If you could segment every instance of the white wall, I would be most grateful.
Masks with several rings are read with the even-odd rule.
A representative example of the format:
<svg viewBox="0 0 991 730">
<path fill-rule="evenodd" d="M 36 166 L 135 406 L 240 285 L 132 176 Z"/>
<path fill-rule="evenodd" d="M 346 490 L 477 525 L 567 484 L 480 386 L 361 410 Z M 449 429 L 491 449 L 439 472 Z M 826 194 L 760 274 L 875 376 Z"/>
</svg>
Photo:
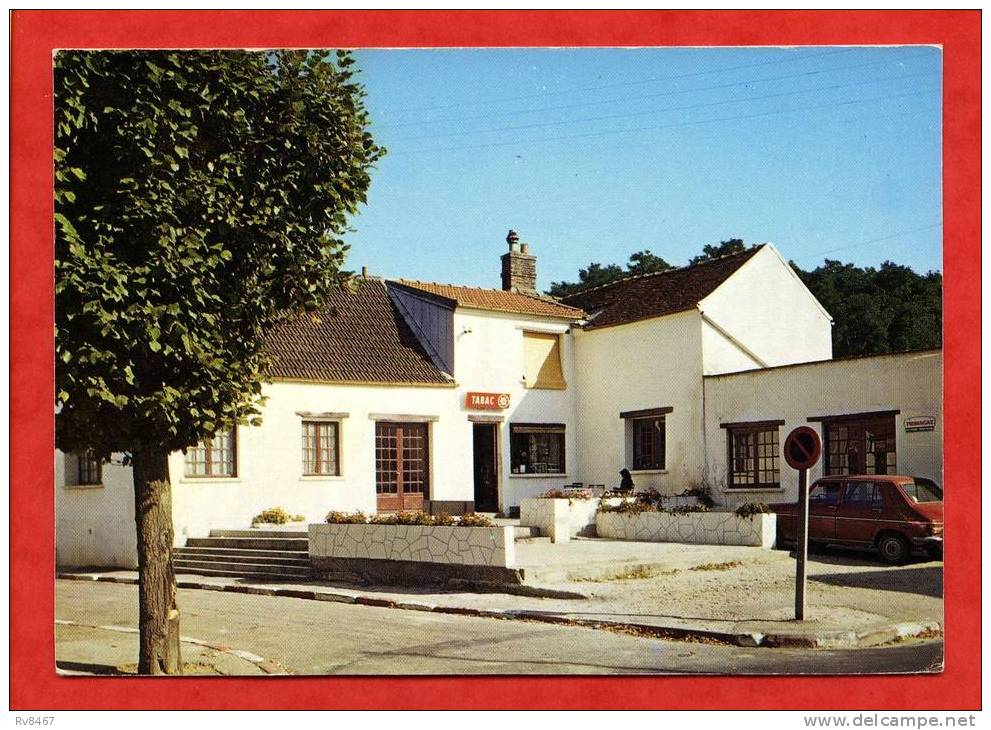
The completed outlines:
<svg viewBox="0 0 991 730">
<path fill-rule="evenodd" d="M 720 423 L 785 419 L 785 424 L 779 427 L 779 440 L 782 445 L 787 434 L 797 426 L 812 426 L 822 435 L 821 423 L 806 420 L 811 417 L 897 410 L 901 412 L 895 417 L 897 470 L 901 474 L 929 477 L 942 485 L 942 351 L 928 351 L 814 363 L 705 378 L 707 463 L 706 472 L 708 480 L 719 488 L 714 496 L 723 503 L 734 504 L 750 501 L 792 501 L 797 498 L 797 473 L 780 458 L 781 486 L 780 490 L 724 490 L 727 479 L 727 433 Z M 935 431 L 906 433 L 903 420 L 914 416 L 935 416 Z M 822 461 L 810 471 L 810 481 L 822 475 Z"/>
<path fill-rule="evenodd" d="M 101 485 L 75 486 L 75 457 L 56 450 L 55 455 L 56 566 L 137 568 L 133 486 L 130 467 L 119 466 L 120 455 L 115 455 L 117 463 L 103 464 Z"/>
<path fill-rule="evenodd" d="M 627 426 L 619 412 L 659 407 L 672 407 L 673 411 L 666 416 L 666 470 L 653 472 L 632 472 L 638 489 L 653 487 L 664 493 L 676 494 L 691 486 L 700 478 L 703 459 L 702 440 L 702 349 L 700 315 L 695 310 L 659 318 L 612 327 L 576 332 L 574 340 L 578 433 L 577 446 L 581 481 L 616 486 L 619 481 L 619 469 L 631 466 L 631 449 Z"/>
<path fill-rule="evenodd" d="M 832 357 L 831 321 L 821 306 L 772 245 L 766 245 L 698 305 L 703 317 L 703 361 L 705 374 L 717 374 L 759 367 L 825 360 Z"/>
<path fill-rule="evenodd" d="M 459 308 L 455 313 L 455 376 L 458 402 L 462 407 L 461 420 L 466 423 L 469 414 L 501 416 L 504 420 L 499 424 L 500 472 L 500 505 L 502 509 L 518 505 L 523 498 L 539 495 L 548 490 L 579 479 L 575 434 L 575 376 L 573 339 L 567 322 L 544 318 L 525 318 L 515 315 Z M 522 475 L 510 473 L 510 426 L 512 422 L 527 423 L 566 423 L 565 438 L 566 475 L 554 476 Z M 562 333 L 560 339 L 562 370 L 567 386 L 566 390 L 532 389 L 524 385 L 524 353 L 523 332 L 527 331 Z M 506 393 L 510 395 L 510 407 L 504 411 L 471 411 L 463 409 L 466 393 L 472 391 Z M 469 496 L 458 499 L 473 499 L 471 424 L 455 447 L 468 456 L 468 473 L 465 479 Z"/>
</svg>

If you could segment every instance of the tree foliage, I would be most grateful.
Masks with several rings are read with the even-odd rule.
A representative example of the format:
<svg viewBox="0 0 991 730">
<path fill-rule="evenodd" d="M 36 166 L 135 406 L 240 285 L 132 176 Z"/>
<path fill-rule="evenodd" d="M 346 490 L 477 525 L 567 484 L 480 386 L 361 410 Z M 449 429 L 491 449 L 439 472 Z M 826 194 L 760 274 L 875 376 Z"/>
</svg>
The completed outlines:
<svg viewBox="0 0 991 730">
<path fill-rule="evenodd" d="M 689 264 L 692 265 L 718 258 L 743 252 L 746 248 L 743 240 L 738 238 L 734 238 L 722 241 L 718 244 L 708 244 L 703 247 L 703 253 L 694 257 L 690 260 Z"/>
<path fill-rule="evenodd" d="M 350 54 L 344 52 L 146 51 L 106 52 L 60 51 L 55 58 L 55 263 L 57 446 L 68 451 L 92 450 L 99 456 L 146 447 L 175 451 L 253 415 L 265 365 L 264 333 L 283 316 L 319 305 L 326 292 L 342 284 L 347 219 L 365 199 L 371 165 L 383 154 L 367 130 L 368 118 Z"/>
<path fill-rule="evenodd" d="M 588 267 L 579 270 L 579 282 L 553 282 L 548 292 L 551 296 L 562 297 L 587 289 L 604 285 L 628 276 L 644 274 L 667 270 L 673 267 L 662 258 L 655 255 L 648 249 L 631 254 L 625 270 L 617 264 L 602 265 L 593 261 Z"/>
<path fill-rule="evenodd" d="M 791 264 L 805 284 L 833 317 L 833 353 L 835 357 L 879 354 L 940 347 L 942 340 L 942 276 L 938 271 L 921 275 L 906 266 L 886 261 L 878 268 L 869 267 L 863 268 L 827 258 L 822 265 L 810 271 L 804 271 Z"/>
</svg>

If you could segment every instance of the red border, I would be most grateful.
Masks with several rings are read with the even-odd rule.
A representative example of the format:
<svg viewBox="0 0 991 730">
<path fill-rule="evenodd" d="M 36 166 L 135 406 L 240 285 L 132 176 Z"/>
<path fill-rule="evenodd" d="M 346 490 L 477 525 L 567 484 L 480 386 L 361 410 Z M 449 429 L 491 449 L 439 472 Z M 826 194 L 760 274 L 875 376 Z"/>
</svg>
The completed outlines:
<svg viewBox="0 0 991 730">
<path fill-rule="evenodd" d="M 12 18 L 11 93 L 11 332 L 10 567 L 11 707 L 19 709 L 504 708 L 979 709 L 980 703 L 980 455 L 980 11 L 953 11 L 15 11 Z M 808 678 L 380 678 L 296 678 L 280 680 L 264 693 L 249 679 L 202 680 L 61 678 L 54 674 L 52 573 L 41 567 L 53 564 L 52 424 L 53 380 L 51 96 L 51 51 L 61 47 L 219 47 L 653 45 L 789 45 L 793 44 L 942 44 L 944 52 L 945 477 L 955 498 L 947 503 L 949 535 L 946 551 L 946 670 L 941 676 Z"/>
</svg>

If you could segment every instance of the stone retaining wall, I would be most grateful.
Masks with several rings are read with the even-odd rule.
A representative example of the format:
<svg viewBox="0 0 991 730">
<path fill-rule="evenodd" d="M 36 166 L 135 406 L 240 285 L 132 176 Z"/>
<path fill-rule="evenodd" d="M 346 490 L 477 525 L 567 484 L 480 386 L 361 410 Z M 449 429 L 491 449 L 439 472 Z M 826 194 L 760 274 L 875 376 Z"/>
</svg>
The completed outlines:
<svg viewBox="0 0 991 730">
<path fill-rule="evenodd" d="M 661 512 L 628 513 L 614 512 L 599 512 L 595 519 L 598 537 L 622 540 L 656 542 L 668 542 L 711 545 L 738 545 L 771 548 L 775 545 L 776 529 L 776 516 L 772 514 L 760 514 L 742 518 L 733 512 L 699 512 L 683 514 L 673 514 Z"/>
<path fill-rule="evenodd" d="M 450 565 L 469 565 L 505 568 L 515 565 L 515 548 L 513 528 L 500 526 L 473 527 L 418 525 L 335 524 L 311 524 L 308 529 L 310 561 L 325 558 L 396 561 Z"/>
</svg>

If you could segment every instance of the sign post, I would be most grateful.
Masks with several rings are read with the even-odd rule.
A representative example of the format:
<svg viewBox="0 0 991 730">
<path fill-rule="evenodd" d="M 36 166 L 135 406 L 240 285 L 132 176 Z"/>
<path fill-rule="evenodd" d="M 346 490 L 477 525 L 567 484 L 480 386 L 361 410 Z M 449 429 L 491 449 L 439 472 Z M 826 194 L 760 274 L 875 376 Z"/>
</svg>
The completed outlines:
<svg viewBox="0 0 991 730">
<path fill-rule="evenodd" d="M 784 443 L 785 461 L 799 472 L 798 521 L 796 536 L 796 573 L 795 616 L 797 620 L 805 620 L 809 518 L 809 501 L 808 470 L 818 462 L 821 452 L 821 443 L 818 433 L 810 427 L 802 426 L 790 432 Z"/>
</svg>

